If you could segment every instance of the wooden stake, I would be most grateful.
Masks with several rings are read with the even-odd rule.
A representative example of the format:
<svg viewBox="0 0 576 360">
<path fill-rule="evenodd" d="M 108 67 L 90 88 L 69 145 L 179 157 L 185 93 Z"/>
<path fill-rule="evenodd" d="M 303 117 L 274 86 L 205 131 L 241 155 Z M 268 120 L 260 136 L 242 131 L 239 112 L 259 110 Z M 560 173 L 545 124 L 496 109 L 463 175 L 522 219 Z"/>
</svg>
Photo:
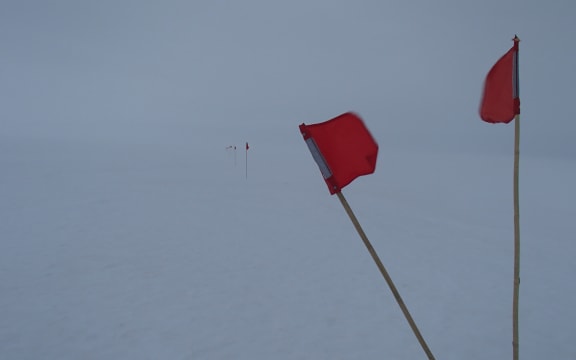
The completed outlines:
<svg viewBox="0 0 576 360">
<path fill-rule="evenodd" d="M 363 230 L 351 208 L 341 192 L 337 192 L 338 197 L 360 236 L 373 259 L 387 283 L 415 335 L 427 356 L 429 360 L 434 360 L 434 357 L 431 351 L 427 345 L 418 328 L 402 299 L 391 278 Z"/>
<path fill-rule="evenodd" d="M 520 124 L 520 117 L 518 113 L 515 117 L 515 134 L 514 157 L 514 175 L 513 179 L 514 185 L 514 264 L 514 279 L 513 302 L 513 360 L 519 360 L 519 347 L 518 314 L 519 291 L 520 279 L 520 236 L 519 213 L 519 146 Z"/>
</svg>

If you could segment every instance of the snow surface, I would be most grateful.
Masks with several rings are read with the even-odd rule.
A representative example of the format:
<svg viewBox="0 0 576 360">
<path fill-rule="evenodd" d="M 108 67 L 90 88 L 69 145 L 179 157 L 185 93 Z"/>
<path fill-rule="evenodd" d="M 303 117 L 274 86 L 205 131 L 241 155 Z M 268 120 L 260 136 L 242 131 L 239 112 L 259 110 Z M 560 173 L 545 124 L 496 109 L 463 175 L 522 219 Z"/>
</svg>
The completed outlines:
<svg viewBox="0 0 576 360">
<path fill-rule="evenodd" d="M 295 124 L 292 132 L 274 144 L 250 140 L 248 179 L 245 178 L 243 139 L 237 140 L 237 165 L 226 143 L 193 147 L 97 141 L 62 141 L 51 139 L 3 138 L 0 147 L 0 359 L 422 359 L 426 358 L 394 299 L 336 197 L 330 196 Z M 512 155 L 395 151 L 382 145 L 376 174 L 357 179 L 344 192 L 437 359 L 511 359 L 511 328 L 513 252 Z M 521 162 L 521 235 L 520 354 L 522 359 L 576 359 L 576 325 L 574 277 L 576 163 L 569 159 L 522 157 Z"/>
</svg>

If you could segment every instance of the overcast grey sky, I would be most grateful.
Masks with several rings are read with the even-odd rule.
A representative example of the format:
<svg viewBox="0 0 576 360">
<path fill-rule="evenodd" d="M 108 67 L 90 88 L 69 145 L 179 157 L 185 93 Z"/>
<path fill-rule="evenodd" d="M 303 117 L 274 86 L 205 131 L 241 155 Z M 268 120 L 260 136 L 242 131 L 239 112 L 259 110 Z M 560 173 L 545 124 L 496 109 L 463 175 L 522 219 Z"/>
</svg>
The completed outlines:
<svg viewBox="0 0 576 360">
<path fill-rule="evenodd" d="M 247 140 L 263 145 L 276 144 L 291 146 L 292 142 L 301 141 L 297 124 L 323 121 L 351 109 L 363 116 L 383 150 L 416 148 L 461 151 L 486 149 L 512 153 L 513 125 L 490 125 L 479 120 L 478 107 L 484 77 L 493 63 L 511 47 L 514 34 L 520 36 L 520 84 L 523 153 L 576 157 L 574 94 L 576 54 L 573 37 L 576 32 L 576 2 L 569 0 L 531 1 L 486 0 L 480 1 L 447 0 L 385 1 L 302 0 L 282 1 L 260 0 L 231 1 L 135 0 L 60 0 L 50 1 L 4 0 L 0 2 L 0 137 L 23 139 L 94 139 L 117 142 L 183 143 L 222 146 Z"/>
</svg>

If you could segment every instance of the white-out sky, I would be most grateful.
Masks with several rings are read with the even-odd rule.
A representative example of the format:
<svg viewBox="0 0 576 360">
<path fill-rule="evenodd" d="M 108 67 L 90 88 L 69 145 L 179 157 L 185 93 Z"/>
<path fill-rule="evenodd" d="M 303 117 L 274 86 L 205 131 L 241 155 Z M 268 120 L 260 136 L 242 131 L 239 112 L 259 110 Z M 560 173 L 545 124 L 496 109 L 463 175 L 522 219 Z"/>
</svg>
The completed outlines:
<svg viewBox="0 0 576 360">
<path fill-rule="evenodd" d="M 514 34 L 520 36 L 520 91 L 522 106 L 521 154 L 531 157 L 521 164 L 522 287 L 521 292 L 521 355 L 528 358 L 574 359 L 574 288 L 569 286 L 573 272 L 574 205 L 575 114 L 573 106 L 575 9 L 574 0 L 528 1 L 361 1 L 295 0 L 289 1 L 1 0 L 0 5 L 0 288 L 0 353 L 2 358 L 224 358 L 372 358 L 383 354 L 402 360 L 423 355 L 336 199 L 330 196 L 298 130 L 298 124 L 320 122 L 350 110 L 360 113 L 380 145 L 377 172 L 346 189 L 352 205 L 394 278 L 437 358 L 501 359 L 511 354 L 512 236 L 512 168 L 513 126 L 482 123 L 477 112 L 484 77 L 495 61 L 511 47 Z M 242 152 L 235 167 L 224 147 L 250 141 L 250 176 L 245 182 Z"/>
<path fill-rule="evenodd" d="M 576 157 L 574 141 L 576 111 L 572 106 L 576 73 L 572 70 L 576 60 L 573 37 L 576 30 L 576 3 L 570 0 L 532 1 L 487 0 L 483 1 L 439 0 L 344 1 L 340 0 L 248 1 L 118 0 L 86 1 L 58 0 L 50 1 L 3 0 L 0 5 L 0 136 L 24 138 L 91 139 L 119 142 L 198 144 L 217 147 L 249 140 L 256 143 L 290 146 L 284 139 L 300 141 L 297 124 L 323 121 L 349 110 L 356 111 L 364 118 L 382 147 L 402 149 L 415 148 L 449 151 L 483 151 L 512 152 L 513 126 L 483 124 L 477 113 L 484 76 L 495 61 L 511 47 L 513 35 L 520 36 L 520 88 L 522 115 L 522 153 L 535 155 Z"/>
</svg>

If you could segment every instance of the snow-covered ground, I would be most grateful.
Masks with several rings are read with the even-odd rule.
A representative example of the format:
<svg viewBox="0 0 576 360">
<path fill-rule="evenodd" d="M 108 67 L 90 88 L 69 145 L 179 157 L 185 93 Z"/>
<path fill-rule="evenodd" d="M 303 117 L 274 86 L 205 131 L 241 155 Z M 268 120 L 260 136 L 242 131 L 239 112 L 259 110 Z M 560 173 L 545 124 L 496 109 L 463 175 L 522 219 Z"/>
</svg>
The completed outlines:
<svg viewBox="0 0 576 360">
<path fill-rule="evenodd" d="M 205 142 L 198 146 L 44 140 L 21 137 L 5 138 L 0 144 L 0 359 L 371 359 L 421 359 L 426 358 L 386 285 L 336 197 L 330 195 L 295 125 L 278 146 L 258 140 L 250 142 L 248 179 L 245 178 L 243 139 L 237 139 L 237 166 L 226 143 Z M 393 150 L 382 144 L 376 173 L 356 180 L 343 191 L 392 277 L 436 359 L 511 359 L 512 274 L 513 261 L 512 150 L 508 156 Z M 522 359 L 575 359 L 576 293 L 571 279 L 575 276 L 576 163 L 570 159 L 521 157 L 521 237 L 520 354 Z"/>
</svg>

